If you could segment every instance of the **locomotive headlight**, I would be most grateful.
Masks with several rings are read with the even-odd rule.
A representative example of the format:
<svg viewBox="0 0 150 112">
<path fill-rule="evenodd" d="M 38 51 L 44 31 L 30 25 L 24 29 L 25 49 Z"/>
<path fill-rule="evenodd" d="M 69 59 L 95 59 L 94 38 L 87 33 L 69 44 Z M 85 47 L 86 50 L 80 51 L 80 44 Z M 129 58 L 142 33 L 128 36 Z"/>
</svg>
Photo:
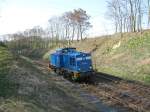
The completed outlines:
<svg viewBox="0 0 150 112">
<path fill-rule="evenodd" d="M 88 67 L 91 69 L 92 69 L 92 66 Z"/>
</svg>

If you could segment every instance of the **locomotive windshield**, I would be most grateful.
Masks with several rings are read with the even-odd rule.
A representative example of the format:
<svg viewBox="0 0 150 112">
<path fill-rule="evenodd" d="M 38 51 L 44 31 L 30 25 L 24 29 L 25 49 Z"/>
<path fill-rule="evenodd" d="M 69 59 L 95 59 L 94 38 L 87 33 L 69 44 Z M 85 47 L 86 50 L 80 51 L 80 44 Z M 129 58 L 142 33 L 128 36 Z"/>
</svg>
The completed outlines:
<svg viewBox="0 0 150 112">
<path fill-rule="evenodd" d="M 79 57 L 76 59 L 77 61 L 86 60 L 90 60 L 91 58 L 91 56 L 86 56 L 88 57 Z"/>
<path fill-rule="evenodd" d="M 92 69 L 92 65 L 91 56 L 89 55 L 81 55 L 77 57 L 76 60 L 78 70 L 83 72 L 84 71 L 90 71 Z"/>
</svg>

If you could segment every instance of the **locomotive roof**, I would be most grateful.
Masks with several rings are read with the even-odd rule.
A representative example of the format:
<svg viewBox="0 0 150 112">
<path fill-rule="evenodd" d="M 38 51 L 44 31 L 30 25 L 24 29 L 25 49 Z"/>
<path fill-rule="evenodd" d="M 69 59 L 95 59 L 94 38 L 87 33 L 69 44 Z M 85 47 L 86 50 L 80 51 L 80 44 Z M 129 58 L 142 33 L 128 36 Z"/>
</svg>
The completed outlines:
<svg viewBox="0 0 150 112">
<path fill-rule="evenodd" d="M 80 52 L 76 51 L 77 52 L 68 52 L 67 54 L 74 56 L 85 55 L 91 54 L 89 53 Z"/>
<path fill-rule="evenodd" d="M 64 54 L 73 56 L 86 55 L 91 54 L 89 53 L 88 53 L 76 51 L 76 48 L 72 47 L 68 47 L 66 48 L 61 48 L 56 50 L 55 54 Z"/>
<path fill-rule="evenodd" d="M 67 50 L 72 49 L 76 50 L 76 48 L 74 47 L 65 47 L 67 48 L 62 48 L 62 50 Z"/>
<path fill-rule="evenodd" d="M 74 47 L 67 47 L 65 48 L 60 48 L 55 51 L 58 51 L 69 50 L 73 50 L 71 49 L 76 50 L 76 48 Z"/>
</svg>

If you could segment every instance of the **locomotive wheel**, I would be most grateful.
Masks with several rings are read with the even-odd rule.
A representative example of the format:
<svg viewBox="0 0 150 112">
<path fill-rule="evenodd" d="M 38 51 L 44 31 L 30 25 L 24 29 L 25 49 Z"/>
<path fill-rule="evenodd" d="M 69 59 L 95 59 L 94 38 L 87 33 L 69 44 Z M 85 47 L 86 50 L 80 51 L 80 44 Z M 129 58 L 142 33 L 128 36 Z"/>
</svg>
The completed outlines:
<svg viewBox="0 0 150 112">
<path fill-rule="evenodd" d="M 48 64 L 48 70 L 51 71 L 53 70 L 50 64 Z"/>
<path fill-rule="evenodd" d="M 80 74 L 78 73 L 72 73 L 71 79 L 74 81 L 79 81 Z"/>
<path fill-rule="evenodd" d="M 89 82 L 90 80 L 90 76 L 87 76 L 85 79 L 86 82 Z"/>
<path fill-rule="evenodd" d="M 56 74 L 56 69 L 54 68 L 53 69 L 53 70 Z"/>
<path fill-rule="evenodd" d="M 48 65 L 48 68 L 51 68 L 50 62 Z"/>
<path fill-rule="evenodd" d="M 59 75 L 60 75 L 60 73 L 59 69 L 56 69 L 56 74 Z"/>
</svg>

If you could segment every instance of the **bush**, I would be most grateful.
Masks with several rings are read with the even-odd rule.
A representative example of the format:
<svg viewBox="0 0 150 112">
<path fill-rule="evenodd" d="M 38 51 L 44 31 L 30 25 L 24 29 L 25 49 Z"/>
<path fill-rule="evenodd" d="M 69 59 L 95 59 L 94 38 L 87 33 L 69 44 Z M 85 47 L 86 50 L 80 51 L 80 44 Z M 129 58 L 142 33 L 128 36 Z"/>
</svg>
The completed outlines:
<svg viewBox="0 0 150 112">
<path fill-rule="evenodd" d="M 12 93 L 13 89 L 14 90 L 13 86 L 14 87 L 12 83 L 11 83 L 7 77 L 7 76 L 9 73 L 10 68 L 12 64 L 13 58 L 12 54 L 10 53 L 3 43 L 1 43 L 0 46 L 0 96 L 7 96 Z"/>
<path fill-rule="evenodd" d="M 7 46 L 2 42 L 0 40 L 0 46 L 5 47 Z"/>
<path fill-rule="evenodd" d="M 128 47 L 128 48 L 132 49 L 142 47 L 146 45 L 149 45 L 150 47 L 150 35 L 148 34 L 146 34 L 140 37 L 133 38 L 129 40 L 127 45 Z"/>
</svg>

